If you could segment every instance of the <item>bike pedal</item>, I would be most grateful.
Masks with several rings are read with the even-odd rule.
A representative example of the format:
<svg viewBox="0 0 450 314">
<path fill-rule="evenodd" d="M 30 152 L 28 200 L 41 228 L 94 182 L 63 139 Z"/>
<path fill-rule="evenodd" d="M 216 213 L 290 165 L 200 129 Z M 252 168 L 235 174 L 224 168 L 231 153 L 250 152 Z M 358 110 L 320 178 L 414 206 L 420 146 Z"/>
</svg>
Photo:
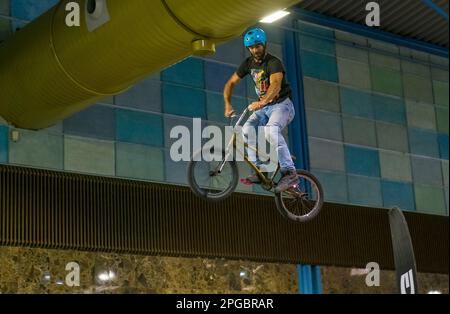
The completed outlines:
<svg viewBox="0 0 450 314">
<path fill-rule="evenodd" d="M 241 178 L 243 179 L 240 179 L 240 182 L 245 185 L 250 186 L 253 184 L 252 182 L 245 178 Z"/>
</svg>

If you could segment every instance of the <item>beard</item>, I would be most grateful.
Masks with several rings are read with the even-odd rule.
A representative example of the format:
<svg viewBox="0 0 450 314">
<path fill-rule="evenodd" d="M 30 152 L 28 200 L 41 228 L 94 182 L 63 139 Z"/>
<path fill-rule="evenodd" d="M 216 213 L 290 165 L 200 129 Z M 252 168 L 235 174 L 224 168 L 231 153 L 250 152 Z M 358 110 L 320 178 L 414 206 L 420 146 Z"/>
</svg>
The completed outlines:
<svg viewBox="0 0 450 314">
<path fill-rule="evenodd" d="M 261 62 L 264 58 L 266 54 L 266 49 L 264 46 L 264 50 L 263 48 L 262 52 L 258 52 L 254 54 L 252 54 L 253 58 L 258 62 Z"/>
</svg>

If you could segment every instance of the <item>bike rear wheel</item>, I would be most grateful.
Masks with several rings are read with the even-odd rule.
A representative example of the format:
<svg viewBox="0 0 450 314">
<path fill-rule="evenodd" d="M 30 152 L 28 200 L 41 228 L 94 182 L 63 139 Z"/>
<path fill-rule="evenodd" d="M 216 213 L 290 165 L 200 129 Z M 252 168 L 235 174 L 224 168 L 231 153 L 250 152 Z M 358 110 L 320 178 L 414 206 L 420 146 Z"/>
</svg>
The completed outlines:
<svg viewBox="0 0 450 314">
<path fill-rule="evenodd" d="M 238 168 L 235 160 L 225 161 L 221 172 L 219 170 L 220 166 L 225 158 L 225 151 L 219 151 L 213 161 L 206 161 L 201 158 L 201 150 L 193 155 L 193 157 L 189 163 L 187 172 L 188 182 L 192 191 L 201 198 L 211 201 L 220 201 L 225 199 L 230 196 L 235 189 L 238 183 Z"/>
<path fill-rule="evenodd" d="M 304 170 L 297 170 L 299 182 L 295 187 L 290 188 L 283 192 L 275 194 L 275 202 L 278 210 L 282 216 L 290 220 L 298 222 L 305 222 L 310 220 L 317 216 L 323 205 L 323 190 L 321 184 L 314 175 Z"/>
</svg>

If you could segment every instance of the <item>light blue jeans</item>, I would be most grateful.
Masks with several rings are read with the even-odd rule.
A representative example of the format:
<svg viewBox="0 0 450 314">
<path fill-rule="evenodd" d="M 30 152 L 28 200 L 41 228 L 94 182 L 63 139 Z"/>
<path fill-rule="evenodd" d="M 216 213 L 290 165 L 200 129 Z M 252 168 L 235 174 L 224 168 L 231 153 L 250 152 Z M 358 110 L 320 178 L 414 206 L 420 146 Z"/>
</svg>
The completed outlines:
<svg viewBox="0 0 450 314">
<path fill-rule="evenodd" d="M 251 146 L 256 147 L 257 142 L 257 138 L 253 136 L 249 136 L 250 129 L 254 128 L 253 134 L 254 133 L 258 134 L 258 126 L 271 126 L 265 129 L 265 138 L 271 145 L 275 142 L 274 139 L 278 138 L 278 141 L 276 151 L 282 172 L 291 171 L 295 171 L 295 166 L 285 140 L 281 132 L 293 119 L 295 115 L 295 112 L 293 104 L 290 98 L 286 98 L 283 102 L 268 106 L 265 107 L 253 113 L 245 123 L 242 129 L 245 141 Z M 251 161 L 256 160 L 255 165 L 260 167 L 262 163 L 257 157 L 255 151 L 248 149 L 248 156 Z"/>
</svg>

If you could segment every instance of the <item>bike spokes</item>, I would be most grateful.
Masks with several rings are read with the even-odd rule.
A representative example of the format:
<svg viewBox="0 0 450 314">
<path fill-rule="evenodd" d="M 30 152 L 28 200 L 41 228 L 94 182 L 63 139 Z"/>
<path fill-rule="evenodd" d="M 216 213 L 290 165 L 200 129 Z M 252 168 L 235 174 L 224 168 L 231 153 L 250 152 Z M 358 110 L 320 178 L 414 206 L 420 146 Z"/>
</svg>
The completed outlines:
<svg viewBox="0 0 450 314">
<path fill-rule="evenodd" d="M 316 215 L 322 206 L 323 200 L 323 193 L 320 185 L 317 180 L 312 175 L 305 171 L 298 171 L 298 175 L 299 179 L 297 184 L 276 196 L 277 207 L 283 215 L 292 220 L 297 221 L 307 221 Z"/>
</svg>

